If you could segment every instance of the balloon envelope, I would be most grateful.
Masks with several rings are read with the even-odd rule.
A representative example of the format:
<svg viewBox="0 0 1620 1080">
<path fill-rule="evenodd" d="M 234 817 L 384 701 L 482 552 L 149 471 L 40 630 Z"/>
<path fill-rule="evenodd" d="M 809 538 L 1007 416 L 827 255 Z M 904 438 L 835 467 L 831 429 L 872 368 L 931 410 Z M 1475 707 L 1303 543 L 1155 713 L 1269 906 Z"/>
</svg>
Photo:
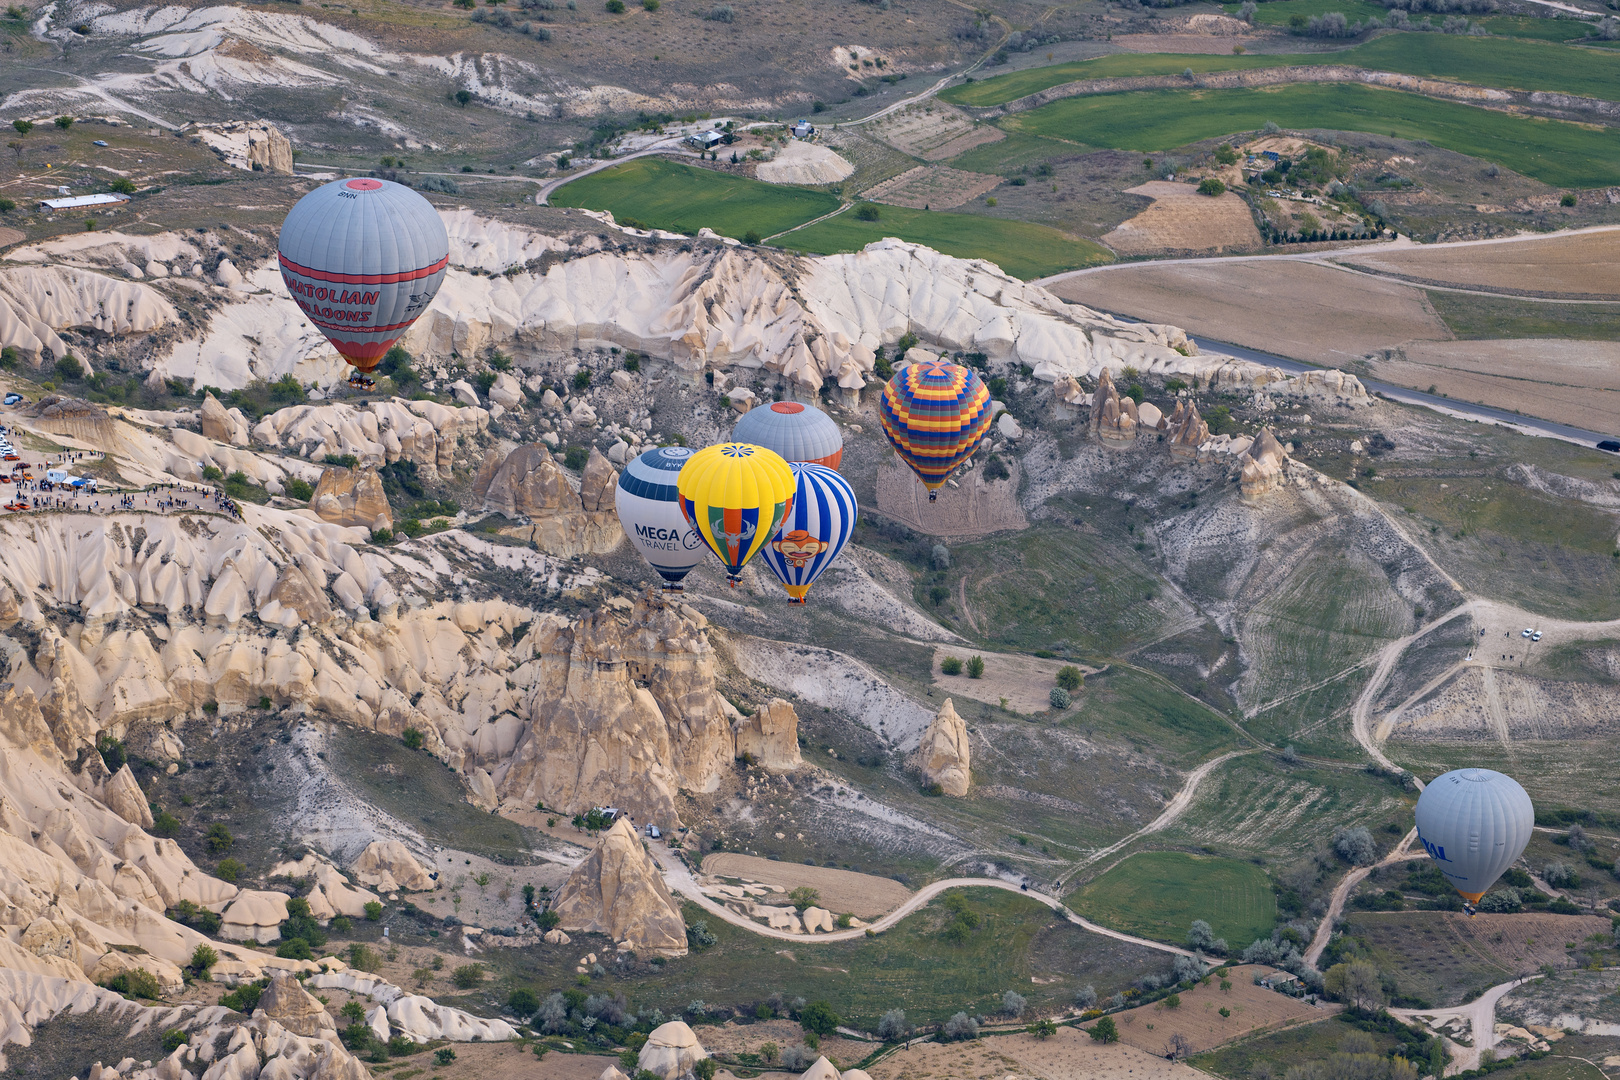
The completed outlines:
<svg viewBox="0 0 1620 1080">
<path fill-rule="evenodd" d="M 813 463 L 835 469 L 839 467 L 843 448 L 842 436 L 835 421 L 814 406 L 784 401 L 760 406 L 743 415 L 734 428 L 731 440 L 767 447 L 790 463 L 799 462 Z"/>
<path fill-rule="evenodd" d="M 851 536 L 858 515 L 858 507 L 854 493 L 848 482 L 834 470 L 820 465 L 796 463 L 790 466 L 797 482 L 792 507 L 772 541 L 761 550 L 761 557 L 783 584 L 790 597 L 801 604 L 812 584 L 839 555 Z"/>
<path fill-rule="evenodd" d="M 1523 852 L 1534 826 L 1534 810 L 1529 796 L 1517 782 L 1504 774 L 1486 769 L 1459 769 L 1440 775 L 1425 788 L 1417 803 L 1415 814 L 1419 838 L 1445 876 L 1465 899 L 1476 904 L 1495 881 Z"/>
<path fill-rule="evenodd" d="M 279 263 L 283 280 L 296 303 L 346 360 L 363 371 L 370 371 L 432 301 L 444 278 L 448 263 L 448 235 L 433 205 L 406 186 L 369 178 L 356 178 L 328 183 L 304 196 L 286 216 L 279 238 Z"/>
<path fill-rule="evenodd" d="M 681 510 L 705 544 L 725 566 L 732 588 L 740 578 L 741 570 L 760 549 L 773 538 L 792 505 L 796 482 L 790 467 L 779 455 L 762 447 L 740 443 L 720 443 L 696 452 L 684 465 L 677 478 Z"/>
<path fill-rule="evenodd" d="M 992 419 L 989 390 L 972 370 L 938 360 L 908 365 L 886 384 L 878 409 L 884 433 L 901 458 L 918 475 L 930 493 L 930 500 L 956 467 L 968 458 L 988 429 Z"/>
<path fill-rule="evenodd" d="M 677 445 L 650 450 L 631 460 L 620 475 L 615 496 L 617 513 L 623 530 L 642 557 L 664 580 L 666 590 L 679 591 L 683 578 L 705 557 L 705 544 L 681 512 L 676 480 L 681 469 L 693 454 L 692 450 Z"/>
</svg>

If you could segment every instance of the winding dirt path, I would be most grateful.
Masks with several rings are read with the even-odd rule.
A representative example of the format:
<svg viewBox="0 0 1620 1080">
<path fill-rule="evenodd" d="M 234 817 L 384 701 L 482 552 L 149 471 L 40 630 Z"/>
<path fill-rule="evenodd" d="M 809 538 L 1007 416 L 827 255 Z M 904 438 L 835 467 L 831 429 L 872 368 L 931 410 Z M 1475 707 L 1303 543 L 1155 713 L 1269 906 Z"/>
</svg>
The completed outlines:
<svg viewBox="0 0 1620 1080">
<path fill-rule="evenodd" d="M 1447 1075 L 1477 1069 L 1480 1065 L 1482 1051 L 1495 1047 L 1495 1008 L 1501 998 L 1522 984 L 1542 978 L 1539 973 L 1518 978 L 1491 988 L 1474 1001 L 1460 1006 L 1441 1009 L 1389 1009 L 1390 1014 L 1410 1022 L 1420 1017 L 1431 1018 L 1463 1017 L 1470 1022 L 1473 1046 L 1467 1047 L 1447 1041 L 1454 1058 L 1446 1070 Z"/>
<path fill-rule="evenodd" d="M 1415 826 L 1390 853 L 1373 866 L 1353 868 L 1334 890 L 1326 913 L 1318 924 L 1312 940 L 1304 955 L 1305 962 L 1314 968 L 1331 938 L 1335 923 L 1341 914 L 1350 892 L 1374 870 L 1394 863 L 1427 857 L 1427 853 L 1421 850 L 1414 852 L 1409 847 L 1418 836 Z"/>
</svg>

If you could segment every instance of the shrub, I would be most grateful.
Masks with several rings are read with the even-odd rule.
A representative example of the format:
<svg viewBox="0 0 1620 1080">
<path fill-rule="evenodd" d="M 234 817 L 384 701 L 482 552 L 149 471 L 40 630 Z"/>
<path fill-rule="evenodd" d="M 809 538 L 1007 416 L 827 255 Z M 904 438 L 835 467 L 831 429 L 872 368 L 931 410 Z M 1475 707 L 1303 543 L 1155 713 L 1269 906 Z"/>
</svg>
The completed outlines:
<svg viewBox="0 0 1620 1080">
<path fill-rule="evenodd" d="M 1205 177 L 1197 187 L 1198 194 L 1210 197 L 1215 197 L 1224 194 L 1227 186 L 1219 179 L 1212 177 Z"/>
<path fill-rule="evenodd" d="M 1104 1016 L 1091 1028 L 1086 1031 L 1094 1041 L 1106 1044 L 1117 1041 L 1119 1036 L 1117 1026 L 1111 1016 Z"/>
<path fill-rule="evenodd" d="M 109 735 L 103 734 L 98 741 L 97 748 L 105 765 L 110 772 L 117 772 L 123 767 L 127 760 L 127 756 L 124 746 L 121 741 Z"/>
<path fill-rule="evenodd" d="M 946 656 L 941 663 L 941 670 L 944 675 L 961 675 L 963 668 L 963 662 L 959 658 L 952 656 Z"/>
<path fill-rule="evenodd" d="M 864 203 L 855 210 L 855 216 L 857 220 L 869 222 L 874 222 L 880 220 L 881 215 L 879 207 L 871 203 Z"/>
<path fill-rule="evenodd" d="M 178 1029 L 171 1029 L 163 1035 L 161 1043 L 164 1054 L 171 1054 L 183 1046 L 188 1045 L 190 1038 L 186 1032 Z"/>
<path fill-rule="evenodd" d="M 156 1000 L 161 996 L 161 988 L 155 976 L 145 969 L 139 967 L 117 974 L 105 984 L 107 988 L 128 997 Z"/>
<path fill-rule="evenodd" d="M 978 1032 L 978 1022 L 964 1012 L 958 1012 L 949 1018 L 943 1026 L 942 1033 L 947 1041 L 958 1041 L 976 1039 Z"/>
<path fill-rule="evenodd" d="M 1083 685 L 1083 676 L 1078 667 L 1071 665 L 1065 665 L 1059 669 L 1056 675 L 1056 681 L 1058 686 L 1072 693 L 1080 689 Z"/>
<path fill-rule="evenodd" d="M 1050 1019 L 1042 1019 L 1026 1028 L 1027 1032 L 1042 1040 L 1052 1037 L 1056 1032 L 1058 1026 Z"/>
<path fill-rule="evenodd" d="M 886 1042 L 898 1041 L 903 1038 L 908 1030 L 905 1012 L 901 1009 L 892 1009 L 885 1013 L 880 1019 L 876 1032 L 879 1038 Z"/>
<path fill-rule="evenodd" d="M 78 380 L 85 377 L 85 369 L 82 363 L 70 353 L 68 353 L 56 361 L 54 370 L 59 379 L 66 381 Z"/>
<path fill-rule="evenodd" d="M 0 212 L 9 213 L 16 209 L 16 205 L 15 201 L 9 198 L 0 198 Z"/>
<path fill-rule="evenodd" d="M 231 884 L 236 884 L 241 875 L 245 870 L 244 864 L 235 858 L 226 858 L 219 863 L 214 875 Z"/>
<path fill-rule="evenodd" d="M 219 953 L 206 943 L 199 943 L 195 948 L 188 966 L 196 976 L 207 978 L 210 971 L 219 962 Z"/>
<path fill-rule="evenodd" d="M 456 1060 L 456 1054 L 453 1048 L 446 1046 L 435 1051 L 435 1063 L 440 1066 L 446 1066 L 452 1063 Z M 612 2 L 619 2 L 622 10 L 622 4 L 621 0 L 612 0 Z"/>
<path fill-rule="evenodd" d="M 369 921 L 379 921 L 383 913 L 383 905 L 377 901 L 369 901 L 363 907 L 363 911 L 365 918 Z"/>
<path fill-rule="evenodd" d="M 1579 876 L 1570 866 L 1560 861 L 1556 861 L 1547 864 L 1543 871 L 1543 880 L 1549 885 L 1555 888 L 1569 888 L 1576 887 L 1579 883 Z"/>
<path fill-rule="evenodd" d="M 1181 1000 L 1178 993 L 1172 993 L 1165 998 L 1163 1003 L 1165 1007 L 1171 1009 L 1178 1008 L 1181 1003 Z"/>
<path fill-rule="evenodd" d="M 1049 702 L 1052 707 L 1060 710 L 1069 708 L 1072 704 L 1072 698 L 1069 692 L 1060 686 L 1052 688 L 1049 694 Z"/>
<path fill-rule="evenodd" d="M 299 960 L 309 960 L 314 958 L 309 942 L 301 937 L 290 937 L 278 944 L 275 955 L 279 958 Z"/>
<path fill-rule="evenodd" d="M 306 481 L 298 478 L 288 478 L 283 485 L 284 494 L 289 498 L 301 501 L 307 501 L 313 496 L 313 486 Z"/>
<path fill-rule="evenodd" d="M 1357 866 L 1368 866 L 1377 861 L 1377 850 L 1369 830 L 1362 825 L 1348 828 L 1341 827 L 1333 834 L 1333 846 L 1336 853 L 1350 863 Z"/>
<path fill-rule="evenodd" d="M 421 730 L 413 727 L 407 727 L 402 734 L 402 741 L 407 748 L 413 750 L 421 750 L 424 744 L 424 735 Z"/>
<path fill-rule="evenodd" d="M 221 997 L 220 1004 L 227 1009 L 250 1016 L 256 1008 L 263 991 L 269 984 L 269 979 L 265 978 L 256 982 L 242 985 Z"/>
<path fill-rule="evenodd" d="M 534 992 L 526 988 L 519 988 L 514 990 L 508 995 L 507 1004 L 508 1011 L 521 1018 L 528 1018 L 532 1016 L 539 1010 L 540 1002 Z"/>
<path fill-rule="evenodd" d="M 1577 202 L 1576 196 L 1572 193 L 1565 193 L 1560 200 L 1560 205 L 1564 207 L 1574 207 Z"/>
<path fill-rule="evenodd" d="M 234 843 L 234 838 L 228 829 L 223 823 L 216 822 L 209 827 L 205 837 L 205 846 L 210 854 L 221 855 L 228 851 Z"/>
<path fill-rule="evenodd" d="M 1236 163 L 1237 159 L 1237 152 L 1229 145 L 1223 144 L 1214 149 L 1214 157 L 1217 162 L 1222 165 L 1230 165 Z"/>
<path fill-rule="evenodd" d="M 474 963 L 457 967 L 452 974 L 452 980 L 455 986 L 463 990 L 475 988 L 482 982 L 485 976 L 485 970 L 482 964 Z"/>
<path fill-rule="evenodd" d="M 966 672 L 969 677 L 975 679 L 979 679 L 983 677 L 985 666 L 984 662 L 981 656 L 975 655 L 968 660 L 966 667 Z"/>
<path fill-rule="evenodd" d="M 155 816 L 153 825 L 150 830 L 152 835 L 163 838 L 173 838 L 178 835 L 180 828 L 180 822 L 175 816 L 165 809 L 160 809 Z"/>
<path fill-rule="evenodd" d="M 353 920 L 349 917 L 345 915 L 336 915 L 330 922 L 330 929 L 337 933 L 342 933 L 346 934 L 352 932 L 353 928 Z"/>
<path fill-rule="evenodd" d="M 835 1013 L 829 1003 L 824 1000 L 818 1000 L 809 1004 L 800 1012 L 799 1020 L 803 1029 L 819 1036 L 830 1036 L 841 1022 L 841 1018 Z"/>
<path fill-rule="evenodd" d="M 365 1018 L 365 1008 L 358 1000 L 349 1000 L 338 1013 L 352 1024 L 361 1023 Z"/>
<path fill-rule="evenodd" d="M 1003 996 L 1001 1010 L 1008 1017 L 1016 1019 L 1022 1015 L 1028 1002 L 1025 997 L 1012 990 L 1007 990 Z"/>
<path fill-rule="evenodd" d="M 1094 985 L 1088 984 L 1076 992 L 1074 1000 L 1075 1006 L 1083 1011 L 1093 1009 L 1096 1005 L 1098 998 Z"/>
<path fill-rule="evenodd" d="M 788 895 L 790 900 L 798 910 L 802 911 L 817 904 L 819 900 L 819 890 L 806 886 L 793 889 Z"/>
</svg>

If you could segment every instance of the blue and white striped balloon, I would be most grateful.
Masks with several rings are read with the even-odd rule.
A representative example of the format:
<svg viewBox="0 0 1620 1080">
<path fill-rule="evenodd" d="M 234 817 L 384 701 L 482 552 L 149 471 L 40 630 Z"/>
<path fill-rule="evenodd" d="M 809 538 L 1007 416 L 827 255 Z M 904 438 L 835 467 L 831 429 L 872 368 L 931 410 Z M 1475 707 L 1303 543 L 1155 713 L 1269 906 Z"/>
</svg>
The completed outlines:
<svg viewBox="0 0 1620 1080">
<path fill-rule="evenodd" d="M 681 512 L 676 482 L 681 469 L 694 452 L 682 446 L 667 446 L 647 451 L 629 462 L 620 475 L 615 500 L 621 527 L 646 562 L 664 579 L 666 591 L 681 591 L 683 578 L 705 557 L 705 544 Z"/>
<path fill-rule="evenodd" d="M 851 536 L 858 516 L 858 504 L 851 485 L 835 470 L 816 464 L 791 463 L 797 484 L 792 507 L 776 536 L 760 550 L 760 555 L 782 583 L 793 603 L 803 603 L 810 586 L 839 555 Z"/>
</svg>

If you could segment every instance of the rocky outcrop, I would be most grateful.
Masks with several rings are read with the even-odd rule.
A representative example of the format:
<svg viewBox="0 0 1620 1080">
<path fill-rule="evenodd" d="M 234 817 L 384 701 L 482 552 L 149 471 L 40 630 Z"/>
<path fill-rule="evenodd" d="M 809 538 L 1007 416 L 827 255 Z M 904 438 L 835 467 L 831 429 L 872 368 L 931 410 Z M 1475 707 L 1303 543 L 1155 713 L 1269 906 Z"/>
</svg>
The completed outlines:
<svg viewBox="0 0 1620 1080">
<path fill-rule="evenodd" d="M 350 867 L 355 879 L 384 893 L 392 893 L 402 889 L 412 891 L 426 891 L 435 888 L 433 879 L 400 840 L 377 840 L 368 845 Z"/>
<path fill-rule="evenodd" d="M 593 447 L 576 494 L 567 472 L 542 444 L 529 444 L 515 448 L 503 458 L 490 457 L 475 479 L 474 494 L 483 500 L 484 507 L 512 518 L 529 518 L 530 524 L 503 529 L 503 533 L 530 541 L 540 550 L 566 558 L 613 551 L 623 539 L 613 502 L 618 476 L 608 459 Z"/>
<path fill-rule="evenodd" d="M 1176 409 L 1169 419 L 1168 425 L 1170 452 L 1173 458 L 1188 460 L 1196 459 L 1199 447 L 1210 437 L 1208 425 L 1199 415 L 1196 404 L 1189 400 L 1177 402 Z"/>
<path fill-rule="evenodd" d="M 513 755 L 494 774 L 499 797 L 574 813 L 609 804 L 629 809 L 637 819 L 670 827 L 678 825 L 674 794 L 681 788 L 699 792 L 713 791 L 734 757 L 734 738 L 715 686 L 713 650 L 704 631 L 708 621 L 692 607 L 670 603 L 654 592 L 640 599 L 626 612 L 616 608 L 584 615 L 576 623 L 553 617 L 535 619 L 525 641 L 540 663 L 521 706 L 526 722 Z"/>
<path fill-rule="evenodd" d="M 322 473 L 309 505 L 323 520 L 342 526 L 356 526 L 371 529 L 392 528 L 393 516 L 378 471 L 371 467 L 349 468 L 342 466 L 328 466 Z"/>
<path fill-rule="evenodd" d="M 202 436 L 219 442 L 240 447 L 249 446 L 249 424 L 244 414 L 237 407 L 227 410 L 212 394 L 208 392 L 198 413 Z"/>
<path fill-rule="evenodd" d="M 771 772 L 792 771 L 802 764 L 797 735 L 798 720 L 793 706 L 788 702 L 778 698 L 761 705 L 753 715 L 737 721 L 734 725 L 735 755 L 740 758 L 747 754 L 756 763 Z"/>
<path fill-rule="evenodd" d="M 908 759 L 908 764 L 919 771 L 927 783 L 938 784 L 944 794 L 956 797 L 967 796 L 971 783 L 969 739 L 965 724 L 955 710 L 953 700 L 947 698 L 916 749 Z"/>
<path fill-rule="evenodd" d="M 50 393 L 27 409 L 25 414 L 33 418 L 33 426 L 43 431 L 67 436 L 97 447 L 112 448 L 117 446 L 117 433 L 107 412 L 103 409 L 83 399 Z"/>
<path fill-rule="evenodd" d="M 247 171 L 261 171 L 290 176 L 294 170 L 291 142 L 275 125 L 263 120 L 207 124 L 194 124 L 185 129 L 209 146 L 229 165 Z M 234 42 L 239 47 L 257 52 L 256 47 Z M 221 49 L 226 52 L 233 43 L 228 42 Z"/>
<path fill-rule="evenodd" d="M 293 1033 L 308 1037 L 336 1037 L 336 1023 L 324 1005 L 305 990 L 296 978 L 284 973 L 276 975 L 260 997 L 258 1008 L 263 1010 L 266 1016 Z"/>
<path fill-rule="evenodd" d="M 1099 376 L 1097 389 L 1092 396 L 1090 429 L 1093 436 L 1109 446 L 1123 446 L 1136 442 L 1139 421 L 1135 400 L 1119 395 L 1108 370 L 1104 369 Z"/>
<path fill-rule="evenodd" d="M 277 941 L 280 936 L 279 925 L 287 919 L 287 897 L 285 893 L 244 889 L 239 892 L 222 913 L 221 936 L 230 940 L 266 942 Z"/>
<path fill-rule="evenodd" d="M 126 763 L 106 781 L 102 788 L 102 801 L 115 813 L 128 822 L 143 828 L 150 828 L 154 821 L 147 798 L 134 777 L 129 765 Z"/>
<path fill-rule="evenodd" d="M 824 1056 L 820 1056 L 805 1072 L 800 1075 L 799 1080 L 842 1080 L 839 1070 Z"/>
<path fill-rule="evenodd" d="M 652 1072 L 662 1080 L 679 1080 L 690 1072 L 698 1062 L 709 1056 L 690 1027 L 682 1021 L 671 1021 L 660 1026 L 650 1033 L 638 1056 L 637 1069 Z"/>
<path fill-rule="evenodd" d="M 602 837 L 589 856 L 570 875 L 552 907 L 565 929 L 609 935 L 622 948 L 642 954 L 681 956 L 687 952 L 685 924 L 680 909 L 648 853 L 643 848 L 628 818 L 621 817 Z"/>
<path fill-rule="evenodd" d="M 1286 451 L 1267 427 L 1257 435 L 1247 450 L 1237 458 L 1235 464 L 1238 469 L 1242 495 L 1247 498 L 1256 498 L 1273 490 L 1281 483 L 1288 458 Z"/>
</svg>

